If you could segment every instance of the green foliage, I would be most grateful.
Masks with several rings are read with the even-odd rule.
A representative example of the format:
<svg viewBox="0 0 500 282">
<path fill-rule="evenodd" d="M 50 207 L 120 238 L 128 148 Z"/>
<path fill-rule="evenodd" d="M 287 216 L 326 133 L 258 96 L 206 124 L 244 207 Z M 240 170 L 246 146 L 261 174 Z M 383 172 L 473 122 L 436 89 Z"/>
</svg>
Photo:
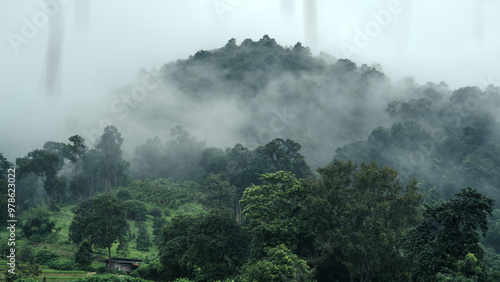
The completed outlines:
<svg viewBox="0 0 500 282">
<path fill-rule="evenodd" d="M 264 168 L 264 172 L 289 171 L 293 173 L 298 178 L 304 178 L 311 177 L 312 174 L 304 158 L 300 153 L 301 145 L 294 141 L 289 139 L 284 140 L 279 138 L 276 138 L 265 145 L 256 149 L 258 155 L 259 161 Z"/>
<path fill-rule="evenodd" d="M 368 281 L 372 278 L 387 271 L 396 276 L 391 279 L 405 279 L 397 275 L 404 276 L 405 264 L 400 254 L 400 246 L 399 242 L 406 230 L 417 224 L 420 219 L 418 209 L 422 196 L 418 191 L 417 180 L 412 180 L 404 187 L 399 181 L 397 171 L 387 167 L 379 168 L 376 162 L 363 163 L 358 167 L 350 161 L 346 162 L 335 160 L 332 164 L 318 170 L 321 176 L 321 180 L 307 183 L 310 193 L 304 208 L 304 216 L 309 225 L 306 229 L 311 231 L 315 242 L 313 250 L 314 255 L 312 261 L 320 267 L 326 264 L 331 264 L 331 260 L 338 260 L 345 269 L 338 272 L 348 270 L 349 276 L 364 281 Z M 319 276 L 327 273 L 318 273 Z"/>
<path fill-rule="evenodd" d="M 24 235 L 27 239 L 32 239 L 36 242 L 40 242 L 39 240 L 44 238 L 52 232 L 55 225 L 55 221 L 51 219 L 52 214 L 45 205 L 41 205 L 35 208 L 30 208 L 22 213 L 20 220 L 20 225 Z M 34 235 L 41 238 L 33 238 Z"/>
<path fill-rule="evenodd" d="M 141 251 L 148 251 L 151 246 L 151 243 L 150 236 L 147 230 L 145 225 L 141 222 L 136 222 L 136 223 L 138 230 L 138 235 L 136 239 L 137 249 Z"/>
<path fill-rule="evenodd" d="M 69 238 L 77 244 L 87 239 L 90 244 L 100 247 L 108 249 L 108 258 L 111 259 L 111 247 L 124 233 L 127 223 L 124 203 L 120 201 L 111 193 L 106 193 L 83 201 L 74 211 L 74 216 L 69 229 Z"/>
<path fill-rule="evenodd" d="M 85 268 L 89 267 L 92 263 L 93 257 L 93 253 L 92 246 L 88 241 L 84 241 L 82 242 L 81 242 L 76 253 L 75 254 L 75 261 L 80 267 Z"/>
<path fill-rule="evenodd" d="M 488 232 L 487 236 L 484 238 L 483 242 L 485 246 L 490 247 L 494 249 L 496 253 L 500 253 L 500 211 L 499 209 L 495 209 L 489 219 L 489 223 Z"/>
<path fill-rule="evenodd" d="M 35 255 L 34 262 L 36 263 L 45 265 L 46 264 L 53 260 L 58 259 L 59 255 L 58 253 L 53 250 L 48 248 L 45 245 L 44 247 L 37 250 Z"/>
<path fill-rule="evenodd" d="M 79 278 L 73 281 L 77 282 L 142 282 L 146 281 L 140 278 L 132 277 L 124 275 L 119 275 L 107 274 L 105 275 L 93 275 Z"/>
<path fill-rule="evenodd" d="M 246 189 L 240 202 L 243 207 L 243 213 L 245 217 L 246 223 L 245 227 L 250 230 L 253 236 L 252 247 L 252 256 L 257 259 L 264 255 L 263 249 L 267 246 L 272 247 L 284 244 L 295 250 L 304 231 L 302 222 L 300 221 L 299 214 L 301 208 L 301 204 L 304 200 L 306 196 L 306 190 L 291 172 L 277 171 L 279 172 L 264 174 L 261 179 L 265 184 L 259 185 L 252 185 Z"/>
<path fill-rule="evenodd" d="M 72 270 L 79 269 L 79 268 L 76 262 L 73 260 L 61 258 L 57 258 L 49 261 L 46 263 L 45 263 L 49 268 L 57 270 Z"/>
<path fill-rule="evenodd" d="M 136 277 L 140 277 L 144 279 L 159 281 L 161 281 L 162 280 L 164 275 L 164 271 L 163 267 L 158 258 L 153 258 L 155 259 L 150 260 L 146 258 L 139 266 L 136 270 L 135 270 L 129 275 Z"/>
<path fill-rule="evenodd" d="M 116 194 L 116 196 L 119 200 L 124 201 L 132 200 L 133 198 L 132 194 L 128 190 L 124 189 L 119 189 Z"/>
<path fill-rule="evenodd" d="M 111 125 L 106 127 L 102 136 L 96 141 L 95 148 L 97 153 L 99 165 L 97 168 L 97 176 L 101 179 L 104 184 L 104 192 L 109 192 L 111 188 L 115 188 L 121 185 L 126 184 L 128 180 L 127 175 L 129 163 L 123 159 L 123 152 L 121 148 L 123 141 L 121 134 L 116 127 Z"/>
<path fill-rule="evenodd" d="M 27 263 L 32 264 L 35 262 L 36 251 L 33 247 L 29 245 L 26 245 L 18 249 L 18 259 L 23 262 Z"/>
<path fill-rule="evenodd" d="M 204 187 L 206 192 L 206 196 L 204 202 L 207 207 L 212 208 L 220 208 L 224 207 L 233 210 L 236 197 L 236 192 L 237 188 L 229 183 L 222 175 L 214 174 L 210 174 L 205 180 Z"/>
<path fill-rule="evenodd" d="M 55 153 L 45 150 L 41 150 L 37 149 L 32 151 L 25 157 L 16 159 L 16 164 L 20 172 L 18 175 L 19 178 L 27 177 L 31 172 L 38 176 L 44 184 L 44 188 L 49 196 L 55 197 L 59 193 L 60 195 L 60 190 L 63 180 L 57 176 L 63 165 L 62 159 Z"/>
<path fill-rule="evenodd" d="M 201 213 L 195 216 L 189 215 L 180 215 L 175 217 L 165 225 L 159 250 L 159 255 L 160 261 L 164 268 L 165 279 L 170 280 L 181 277 L 184 277 L 195 280 L 199 279 L 212 281 L 219 280 L 229 277 L 237 273 L 238 267 L 241 265 L 244 248 L 244 243 L 241 229 L 230 212 L 225 210 L 211 210 L 206 213 Z"/>
<path fill-rule="evenodd" d="M 256 261 L 251 261 L 247 263 L 242 270 L 241 280 L 244 281 L 260 282 L 281 281 L 315 281 L 313 278 L 313 273 L 305 261 L 301 259 L 287 248 L 284 244 L 282 244 L 272 248 L 268 247 L 265 249 L 266 256 Z"/>
<path fill-rule="evenodd" d="M 161 239 L 161 231 L 163 227 L 166 223 L 167 221 L 165 218 L 161 217 L 154 217 L 153 224 L 153 232 L 154 240 L 155 244 L 159 244 Z"/>
<path fill-rule="evenodd" d="M 161 209 L 155 206 L 156 207 L 154 207 L 149 210 L 149 214 L 155 218 L 160 217 L 164 214 L 163 213 Z"/>
<path fill-rule="evenodd" d="M 136 200 L 129 200 L 125 202 L 125 203 L 127 218 L 127 219 L 137 221 L 146 221 L 147 217 L 147 209 L 144 203 L 140 201 Z"/>
<path fill-rule="evenodd" d="M 169 179 L 158 179 L 153 181 L 135 181 L 124 188 L 130 192 L 135 200 L 161 207 L 165 207 L 175 209 L 184 204 L 197 201 L 202 197 L 197 184 L 189 181 L 181 182 L 175 182 Z"/>
<path fill-rule="evenodd" d="M 413 262 L 412 275 L 415 279 L 424 280 L 430 279 L 440 272 L 445 273 L 447 269 L 456 270 L 456 262 L 467 258 L 469 252 L 475 254 L 480 261 L 483 256 L 483 250 L 479 244 L 479 228 L 484 237 L 488 230 L 488 214 L 492 213 L 495 200 L 485 196 L 470 187 L 464 189 L 453 198 L 445 202 L 425 207 L 424 214 L 424 220 L 406 234 L 405 245 L 407 256 Z M 469 260 L 475 259 L 469 255 Z"/>
</svg>

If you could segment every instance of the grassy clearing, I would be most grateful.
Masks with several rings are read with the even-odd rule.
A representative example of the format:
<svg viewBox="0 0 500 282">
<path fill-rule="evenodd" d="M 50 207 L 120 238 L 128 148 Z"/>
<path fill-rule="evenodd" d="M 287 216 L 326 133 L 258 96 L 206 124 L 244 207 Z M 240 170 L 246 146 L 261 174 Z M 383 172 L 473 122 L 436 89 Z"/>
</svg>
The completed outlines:
<svg viewBox="0 0 500 282">
<path fill-rule="evenodd" d="M 78 247 L 69 241 L 69 227 L 72 221 L 74 214 L 70 211 L 77 206 L 76 204 L 66 205 L 61 207 L 59 212 L 53 213 L 53 219 L 56 221 L 55 230 L 60 230 L 50 235 L 43 243 L 32 245 L 35 249 L 46 247 L 55 251 L 59 254 L 61 258 L 72 259 Z M 47 281 L 70 281 L 87 275 L 87 271 L 73 270 L 55 270 L 51 269 L 46 266 L 41 265 L 42 275 L 38 278 L 41 282 L 44 276 Z M 114 244 L 112 250 L 112 256 L 117 257 L 121 257 L 143 259 L 147 256 L 156 256 L 157 252 L 157 246 L 153 244 L 147 252 L 137 250 L 136 241 L 133 239 L 128 242 L 128 252 L 124 255 L 117 252 L 118 243 Z M 202 205 L 195 203 L 186 203 L 174 210 L 162 208 L 166 215 L 167 221 L 173 217 L 180 214 L 196 214 L 203 211 Z M 25 239 L 21 238 L 21 229 L 16 230 L 16 243 L 15 248 L 18 250 L 28 243 Z M 151 239 L 153 242 L 153 217 L 148 214 L 145 224 Z M 8 268 L 6 259 L 0 259 L 0 282 L 5 280 L 4 273 Z M 107 258 L 108 254 L 107 249 L 99 249 L 96 259 L 102 259 Z M 138 231 L 137 224 L 133 221 L 128 221 L 130 225 L 130 230 L 137 237 Z M 8 229 L 0 229 L 0 238 L 4 241 L 9 235 Z M 96 261 L 92 264 L 94 268 L 104 266 L 104 262 Z M 148 210 L 152 208 L 151 204 L 147 204 Z M 17 259 L 15 263 L 20 263 Z M 2 241 L 1 245 L 5 244 Z"/>
</svg>

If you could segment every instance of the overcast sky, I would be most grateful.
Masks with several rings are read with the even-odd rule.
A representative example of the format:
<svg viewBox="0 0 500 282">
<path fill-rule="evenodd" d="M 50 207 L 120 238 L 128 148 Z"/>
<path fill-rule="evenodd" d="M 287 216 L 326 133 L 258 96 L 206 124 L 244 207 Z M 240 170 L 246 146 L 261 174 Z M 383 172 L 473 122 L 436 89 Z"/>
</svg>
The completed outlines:
<svg viewBox="0 0 500 282">
<path fill-rule="evenodd" d="M 257 41 L 266 33 L 281 45 L 291 46 L 299 41 L 309 46 L 314 55 L 322 51 L 339 58 L 349 58 L 359 65 L 379 63 L 392 82 L 411 75 L 419 83 L 446 81 L 451 89 L 473 85 L 483 86 L 500 81 L 500 1 L 487 0 L 437 1 L 424 0 L 412 1 L 371 0 L 365 1 L 318 0 L 316 4 L 317 20 L 306 15 L 302 1 L 256 0 L 198 0 L 184 1 L 162 0 L 122 0 L 88 1 L 88 13 L 84 12 L 87 5 L 70 0 L 55 2 L 54 9 L 44 22 L 44 10 L 38 1 L 22 1 L 0 0 L 0 87 L 0 151 L 11 161 L 44 144 L 48 140 L 67 142 L 67 138 L 83 128 L 92 128 L 81 119 L 100 120 L 93 107 L 107 107 L 105 98 L 114 90 L 130 82 L 141 67 L 153 68 L 168 62 L 186 58 L 201 49 L 212 49 L 221 47 L 232 37 L 240 44 L 246 37 Z M 59 96 L 49 98 L 45 92 L 44 78 L 48 44 L 51 28 L 60 24 L 61 48 L 60 60 L 57 85 Z"/>
</svg>

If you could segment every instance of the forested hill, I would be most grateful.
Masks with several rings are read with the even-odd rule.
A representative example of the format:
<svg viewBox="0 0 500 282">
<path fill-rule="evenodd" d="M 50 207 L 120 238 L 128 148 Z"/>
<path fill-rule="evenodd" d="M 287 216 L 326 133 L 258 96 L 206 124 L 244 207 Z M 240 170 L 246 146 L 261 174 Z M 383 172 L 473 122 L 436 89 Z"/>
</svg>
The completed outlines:
<svg viewBox="0 0 500 282">
<path fill-rule="evenodd" d="M 359 66 L 348 60 L 335 58 L 325 54 L 315 57 L 299 43 L 292 47 L 282 47 L 269 37 L 265 36 L 256 42 L 246 38 L 239 46 L 233 38 L 221 49 L 200 51 L 186 59 L 166 64 L 156 73 L 146 69 L 140 71 L 136 81 L 114 93 L 111 109 L 117 116 L 112 124 L 91 133 L 79 132 L 65 140 L 47 140 L 42 148 L 35 148 L 11 164 L 0 151 L 0 205 L 7 207 L 14 199 L 20 230 L 16 254 L 21 275 L 5 274 L 6 281 L 49 274 L 51 270 L 117 272 L 104 266 L 99 258 L 134 257 L 144 261 L 130 274 L 140 278 L 114 276 L 120 281 L 139 281 L 143 278 L 162 281 L 500 281 L 500 126 L 499 122 L 500 88 L 491 85 L 484 88 L 469 86 L 453 90 L 443 82 L 418 85 L 410 78 L 394 83 L 383 74 L 381 66 Z M 0 251 L 5 256 L 12 253 L 6 239 Z M 90 276 L 78 281 L 108 281 Z M 0 214 L 5 223 L 13 208 Z M 6 229 L 0 237 L 11 238 Z M 64 273 L 68 275 L 86 275 L 82 273 Z"/>
<path fill-rule="evenodd" d="M 403 179 L 416 176 L 426 189 L 436 188 L 448 197 L 459 191 L 459 187 L 471 186 L 480 187 L 491 196 L 499 196 L 500 150 L 498 144 L 500 133 L 498 121 L 500 97 L 499 88 L 492 85 L 483 90 L 474 85 L 452 90 L 443 82 L 418 85 L 410 77 L 402 81 L 393 82 L 383 74 L 380 66 L 358 66 L 347 59 L 337 59 L 327 54 L 312 56 L 308 48 L 298 43 L 292 47 L 282 47 L 273 39 L 266 35 L 257 42 L 247 38 L 238 45 L 235 39 L 230 39 L 224 47 L 213 50 L 201 50 L 188 58 L 164 65 L 157 76 L 164 86 L 155 90 L 131 114 L 143 127 L 151 129 L 151 138 L 169 139 L 167 126 L 181 125 L 200 139 L 216 147 L 229 147 L 238 142 L 251 150 L 276 138 L 290 139 L 302 145 L 302 153 L 313 170 L 330 162 L 335 158 L 365 161 L 377 160 L 381 165 L 388 165 L 399 170 Z M 122 92 L 131 91 L 131 86 L 122 88 Z"/>
<path fill-rule="evenodd" d="M 397 93 L 385 75 L 375 68 L 364 65 L 359 67 L 349 60 L 338 60 L 326 54 L 313 58 L 308 48 L 298 43 L 292 47 L 282 47 L 272 38 L 265 36 L 258 41 L 245 40 L 238 46 L 233 38 L 222 48 L 214 50 L 201 50 L 189 58 L 164 65 L 158 75 L 164 87 L 156 89 L 130 113 L 143 126 L 152 130 L 152 137 L 157 134 L 161 139 L 169 138 L 165 129 L 180 125 L 211 145 L 223 147 L 238 143 L 250 148 L 265 144 L 275 138 L 289 138 L 303 145 L 303 151 L 312 167 L 324 165 L 332 160 L 336 148 L 360 138 L 365 138 L 375 126 L 388 125 L 388 116 L 383 110 Z M 136 84 L 132 84 L 121 91 L 117 96 L 130 93 Z"/>
</svg>

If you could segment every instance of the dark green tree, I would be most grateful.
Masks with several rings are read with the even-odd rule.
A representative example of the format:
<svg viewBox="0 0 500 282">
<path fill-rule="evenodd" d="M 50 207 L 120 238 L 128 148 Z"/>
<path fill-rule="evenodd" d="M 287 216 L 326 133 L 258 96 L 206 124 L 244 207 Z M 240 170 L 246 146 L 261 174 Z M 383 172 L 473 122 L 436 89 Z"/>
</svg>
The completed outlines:
<svg viewBox="0 0 500 282">
<path fill-rule="evenodd" d="M 69 138 L 70 144 L 67 144 L 64 151 L 65 157 L 71 161 L 73 165 L 73 170 L 75 174 L 74 180 L 77 200 L 79 203 L 81 198 L 80 195 L 80 191 L 79 187 L 80 181 L 79 174 L 81 170 L 83 161 L 85 157 L 87 151 L 87 147 L 85 141 L 82 137 L 78 135 L 74 135 Z"/>
<path fill-rule="evenodd" d="M 243 207 L 243 214 L 246 221 L 246 227 L 253 236 L 252 243 L 252 257 L 258 259 L 264 256 L 264 248 L 277 246 L 283 243 L 294 252 L 296 250 L 305 231 L 303 223 L 300 218 L 301 206 L 307 196 L 305 187 L 299 182 L 291 172 L 277 171 L 279 172 L 263 174 L 261 181 L 265 184 L 259 185 L 252 185 L 246 189 L 240 202 Z"/>
<path fill-rule="evenodd" d="M 304 210 L 303 215 L 308 224 L 306 229 L 310 231 L 314 239 L 314 249 L 311 261 L 320 268 L 324 269 L 323 264 L 336 260 L 340 261 L 349 275 L 345 279 L 367 281 L 385 272 L 395 275 L 391 279 L 405 279 L 398 276 L 398 271 L 402 271 L 404 277 L 404 266 L 400 251 L 401 247 L 399 242 L 405 231 L 417 224 L 420 218 L 418 210 L 422 196 L 418 191 L 417 180 L 410 180 L 405 188 L 399 181 L 398 172 L 388 167 L 379 168 L 376 162 L 362 163 L 359 167 L 350 161 L 342 161 L 336 160 L 331 164 L 318 170 L 322 180 L 307 182 L 309 194 Z M 323 277 L 323 273 L 317 273 Z"/>
<path fill-rule="evenodd" d="M 105 193 L 95 197 L 84 200 L 80 204 L 74 211 L 74 216 L 69 228 L 69 238 L 74 242 L 78 244 L 86 240 L 92 245 L 99 247 L 108 249 L 108 262 L 111 262 L 111 250 L 112 246 L 119 238 L 125 234 L 125 230 L 127 226 L 126 215 L 124 203 L 120 201 L 113 195 L 109 193 Z"/>
<path fill-rule="evenodd" d="M 301 259 L 283 244 L 281 244 L 273 248 L 269 247 L 265 248 L 266 256 L 256 261 L 251 261 L 243 267 L 241 281 L 248 282 L 296 281 L 310 282 L 315 281 L 313 278 L 313 272 L 307 264 L 307 262 Z"/>
<path fill-rule="evenodd" d="M 121 134 L 115 126 L 107 126 L 104 130 L 103 134 L 97 141 L 95 145 L 99 159 L 98 173 L 97 174 L 104 184 L 104 191 L 108 192 L 113 188 L 126 183 L 129 164 L 126 160 L 123 159 L 123 152 L 121 148 L 123 141 Z"/>
<path fill-rule="evenodd" d="M 87 267 L 91 265 L 92 264 L 93 256 L 94 252 L 93 252 L 91 243 L 87 240 L 84 240 L 79 244 L 77 252 L 75 254 L 75 262 L 82 267 Z"/>
<path fill-rule="evenodd" d="M 166 152 L 166 148 L 158 136 L 153 139 L 148 139 L 146 143 L 135 148 L 135 156 L 133 164 L 133 171 L 136 178 L 144 180 L 144 179 L 153 180 L 163 177 L 167 177 L 166 165 L 167 163 Z"/>
<path fill-rule="evenodd" d="M 475 189 L 468 187 L 463 189 L 453 198 L 445 202 L 432 205 L 425 205 L 422 222 L 408 232 L 405 237 L 405 247 L 407 255 L 412 263 L 412 275 L 413 279 L 421 281 L 433 280 L 439 272 L 445 273 L 449 270 L 456 270 L 457 262 L 465 259 L 468 253 L 474 254 L 477 259 L 482 260 L 483 250 L 479 243 L 479 234 L 485 236 L 488 230 L 488 215 L 492 215 L 495 200 L 480 193 Z"/>
<path fill-rule="evenodd" d="M 221 175 L 215 174 L 210 174 L 205 180 L 204 186 L 206 193 L 205 201 L 205 205 L 210 208 L 227 208 L 234 211 L 234 206 L 236 198 L 236 187 L 232 185 Z"/>
<path fill-rule="evenodd" d="M 147 219 L 147 209 L 144 203 L 140 201 L 136 200 L 129 200 L 125 202 L 125 203 L 127 218 L 127 219 L 137 221 L 146 221 Z"/>
<path fill-rule="evenodd" d="M 137 220 L 136 225 L 138 229 L 138 234 L 136 238 L 136 245 L 138 250 L 143 251 L 148 251 L 151 246 L 151 241 L 150 236 L 148 232 L 144 223 Z"/>
<path fill-rule="evenodd" d="M 226 210 L 211 210 L 205 213 L 201 213 L 195 216 L 191 215 L 180 215 L 175 217 L 165 225 L 159 250 L 160 261 L 164 267 L 166 276 L 164 279 L 171 280 L 181 277 L 192 279 L 198 278 L 205 281 L 211 281 L 222 280 L 237 274 L 238 269 L 241 264 L 244 251 L 244 241 L 241 229 L 230 212 Z"/>
<path fill-rule="evenodd" d="M 200 155 L 205 146 L 205 142 L 196 140 L 188 131 L 181 126 L 177 126 L 171 129 L 171 133 L 170 135 L 172 139 L 166 143 L 166 149 L 167 161 L 166 168 L 168 173 L 167 177 L 171 177 L 177 180 L 197 180 L 200 167 Z"/>
<path fill-rule="evenodd" d="M 29 175 L 29 173 L 34 173 L 42 180 L 44 188 L 49 196 L 51 196 L 55 199 L 57 193 L 58 187 L 51 184 L 58 184 L 61 182 L 56 180 L 57 174 L 63 168 L 63 163 L 58 155 L 55 153 L 50 152 L 46 150 L 37 150 L 31 151 L 25 158 L 16 158 L 16 164 L 19 170 L 18 177 L 21 178 L 25 177 Z"/>
<path fill-rule="evenodd" d="M 26 210 L 23 212 L 20 218 L 20 227 L 23 232 L 24 236 L 30 240 L 34 240 L 38 243 L 44 238 L 51 234 L 55 225 L 55 221 L 51 220 L 52 214 L 45 205 L 40 205 L 40 206 Z"/>
</svg>

